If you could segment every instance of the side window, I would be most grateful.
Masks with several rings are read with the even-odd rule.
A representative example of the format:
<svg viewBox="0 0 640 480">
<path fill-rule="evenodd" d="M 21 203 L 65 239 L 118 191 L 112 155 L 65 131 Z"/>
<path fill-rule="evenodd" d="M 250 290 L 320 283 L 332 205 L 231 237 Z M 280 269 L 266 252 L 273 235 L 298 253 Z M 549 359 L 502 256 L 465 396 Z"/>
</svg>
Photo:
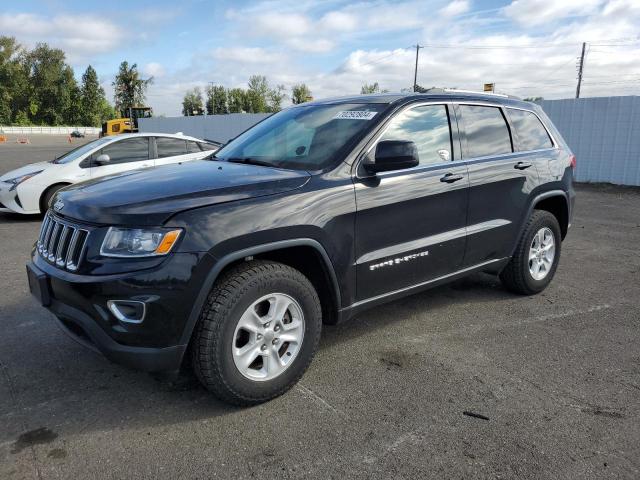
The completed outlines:
<svg viewBox="0 0 640 480">
<path fill-rule="evenodd" d="M 441 163 L 450 159 L 452 150 L 451 136 L 446 105 L 426 105 L 405 110 L 392 119 L 387 129 L 379 140 L 409 140 L 414 142 L 418 149 L 420 164 L 423 165 Z"/>
<path fill-rule="evenodd" d="M 202 150 L 199 145 L 201 145 L 199 143 L 191 141 L 187 141 L 187 152 L 190 153 L 197 153 L 202 151 Z"/>
<path fill-rule="evenodd" d="M 520 151 L 525 151 L 549 148 L 554 147 L 548 133 L 537 116 L 533 113 L 528 111 L 508 108 L 507 110 L 518 139 Z"/>
<path fill-rule="evenodd" d="M 108 145 L 98 152 L 94 153 L 92 157 L 96 158 L 101 154 L 107 154 L 110 158 L 110 164 L 115 164 L 142 161 L 149 159 L 149 142 L 148 137 L 138 137 L 119 140 L 109 145 Z"/>
<path fill-rule="evenodd" d="M 199 142 L 198 144 L 201 150 L 204 151 L 215 150 L 219 148 L 215 145 L 209 143 L 205 143 Z"/>
<path fill-rule="evenodd" d="M 186 141 L 181 139 L 164 137 L 156 137 L 157 154 L 158 158 L 162 158 L 174 156 L 183 155 L 187 153 L 186 146 Z"/>
<path fill-rule="evenodd" d="M 496 107 L 463 105 L 459 105 L 466 134 L 468 157 L 470 158 L 497 155 L 513 152 L 509 129 L 500 108 Z"/>
</svg>

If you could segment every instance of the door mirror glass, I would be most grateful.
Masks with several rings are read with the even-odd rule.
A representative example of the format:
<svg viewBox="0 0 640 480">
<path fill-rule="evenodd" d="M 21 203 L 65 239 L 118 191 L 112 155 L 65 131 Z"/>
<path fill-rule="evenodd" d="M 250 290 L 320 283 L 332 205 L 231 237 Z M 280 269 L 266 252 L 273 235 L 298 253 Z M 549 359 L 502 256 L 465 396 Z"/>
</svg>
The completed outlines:
<svg viewBox="0 0 640 480">
<path fill-rule="evenodd" d="M 380 172 L 407 169 L 415 167 L 419 165 L 418 151 L 416 145 L 413 141 L 403 140 L 387 140 L 378 142 L 375 152 L 375 161 L 363 164 L 369 172 Z"/>
<path fill-rule="evenodd" d="M 109 163 L 110 163 L 111 159 L 110 159 L 109 155 L 105 154 L 101 154 L 95 159 L 95 163 L 98 165 L 105 165 Z"/>
</svg>

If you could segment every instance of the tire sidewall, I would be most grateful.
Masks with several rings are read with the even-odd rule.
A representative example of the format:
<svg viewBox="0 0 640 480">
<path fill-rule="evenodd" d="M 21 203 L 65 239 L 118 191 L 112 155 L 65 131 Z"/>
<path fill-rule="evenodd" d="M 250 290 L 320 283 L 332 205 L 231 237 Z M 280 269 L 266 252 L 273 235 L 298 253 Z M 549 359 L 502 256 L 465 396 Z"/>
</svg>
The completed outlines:
<svg viewBox="0 0 640 480">
<path fill-rule="evenodd" d="M 537 293 L 545 289 L 552 280 L 555 274 L 560 258 L 562 241 L 561 240 L 561 233 L 559 225 L 555 217 L 551 214 L 544 214 L 530 224 L 525 235 L 521 261 L 524 275 L 523 275 L 525 283 L 530 290 Z M 529 255 L 530 247 L 534 237 L 538 231 L 545 227 L 550 228 L 554 237 L 555 250 L 554 259 L 550 271 L 543 279 L 539 280 L 534 279 L 529 269 Z"/>
<path fill-rule="evenodd" d="M 302 282 L 298 282 L 288 276 L 277 273 L 272 273 L 265 278 L 253 279 L 248 287 L 236 299 L 227 318 L 223 320 L 221 335 L 218 336 L 218 344 L 213 346 L 222 377 L 228 388 L 240 396 L 252 398 L 269 398 L 286 389 L 300 377 L 312 359 L 319 341 L 321 326 L 321 319 L 318 309 L 319 301 L 310 284 L 306 285 Z M 252 381 L 240 373 L 235 364 L 232 352 L 232 348 L 236 326 L 243 313 L 259 298 L 273 293 L 283 293 L 293 298 L 300 306 L 304 315 L 305 325 L 303 340 L 301 348 L 296 357 L 284 372 L 274 379 L 265 381 Z"/>
</svg>

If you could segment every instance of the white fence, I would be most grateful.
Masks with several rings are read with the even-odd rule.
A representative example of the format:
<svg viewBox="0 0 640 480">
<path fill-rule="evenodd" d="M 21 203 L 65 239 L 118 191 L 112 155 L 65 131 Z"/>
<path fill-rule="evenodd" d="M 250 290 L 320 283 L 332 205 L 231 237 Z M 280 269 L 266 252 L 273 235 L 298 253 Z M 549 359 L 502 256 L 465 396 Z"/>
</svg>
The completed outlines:
<svg viewBox="0 0 640 480">
<path fill-rule="evenodd" d="M 580 182 L 601 182 L 625 185 L 640 186 L 640 96 L 620 96 L 618 97 L 601 97 L 539 101 L 540 105 L 556 126 L 577 158 L 576 180 Z"/>
<path fill-rule="evenodd" d="M 77 127 L 71 126 L 59 127 L 37 126 L 24 127 L 18 126 L 0 126 L 0 134 L 30 135 L 33 134 L 62 135 L 67 135 L 76 130 L 86 135 L 96 135 L 100 133 L 101 129 L 96 127 Z"/>
</svg>

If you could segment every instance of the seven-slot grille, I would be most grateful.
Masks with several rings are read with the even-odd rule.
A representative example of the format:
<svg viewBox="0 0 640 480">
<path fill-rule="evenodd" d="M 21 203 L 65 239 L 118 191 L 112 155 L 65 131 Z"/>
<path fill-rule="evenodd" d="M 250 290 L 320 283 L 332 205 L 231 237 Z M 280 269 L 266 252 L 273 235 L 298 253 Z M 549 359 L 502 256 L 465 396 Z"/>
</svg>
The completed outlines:
<svg viewBox="0 0 640 480">
<path fill-rule="evenodd" d="M 54 217 L 51 213 L 47 213 L 43 221 L 36 247 L 41 256 L 50 263 L 70 271 L 76 271 L 78 268 L 83 256 L 87 239 L 89 234 L 88 231 L 64 222 Z"/>
</svg>

